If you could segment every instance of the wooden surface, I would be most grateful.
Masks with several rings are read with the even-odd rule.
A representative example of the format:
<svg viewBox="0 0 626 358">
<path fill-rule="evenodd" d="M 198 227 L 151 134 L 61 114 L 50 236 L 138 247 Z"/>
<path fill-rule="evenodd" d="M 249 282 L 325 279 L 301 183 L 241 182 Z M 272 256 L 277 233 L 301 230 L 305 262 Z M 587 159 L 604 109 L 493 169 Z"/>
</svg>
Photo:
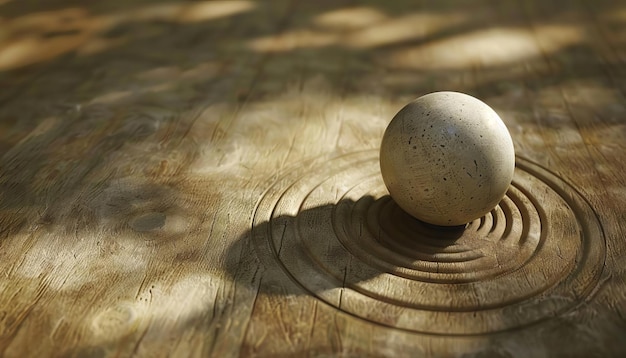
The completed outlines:
<svg viewBox="0 0 626 358">
<path fill-rule="evenodd" d="M 617 357 L 626 355 L 626 41 L 626 3 L 622 1 L 296 1 L 148 1 L 0 0 L 0 355 L 8 357 L 41 356 L 286 356 Z M 461 231 L 443 231 L 411 221 L 387 196 L 377 170 L 377 151 L 383 131 L 395 113 L 411 99 L 436 90 L 464 91 L 481 99 L 496 109 L 511 131 L 518 157 L 514 185 L 498 208 Z"/>
</svg>

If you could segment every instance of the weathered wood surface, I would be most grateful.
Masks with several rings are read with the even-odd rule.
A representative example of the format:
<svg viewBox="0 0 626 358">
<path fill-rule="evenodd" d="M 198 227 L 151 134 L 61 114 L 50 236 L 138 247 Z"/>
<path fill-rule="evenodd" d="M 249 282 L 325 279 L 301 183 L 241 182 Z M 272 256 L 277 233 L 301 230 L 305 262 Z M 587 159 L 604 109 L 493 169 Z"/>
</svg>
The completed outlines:
<svg viewBox="0 0 626 358">
<path fill-rule="evenodd" d="M 5 356 L 412 356 L 622 356 L 626 354 L 626 61 L 626 3 L 617 1 L 246 1 L 71 1 L 0 0 L 0 355 Z M 515 186 L 500 207 L 464 232 L 433 232 L 401 215 L 388 199 L 376 173 L 376 152 L 383 130 L 396 111 L 413 98 L 435 90 L 457 90 L 477 96 L 496 109 L 510 129 L 519 159 Z M 442 263 L 447 255 L 479 255 L 475 261 L 459 256 Z"/>
</svg>

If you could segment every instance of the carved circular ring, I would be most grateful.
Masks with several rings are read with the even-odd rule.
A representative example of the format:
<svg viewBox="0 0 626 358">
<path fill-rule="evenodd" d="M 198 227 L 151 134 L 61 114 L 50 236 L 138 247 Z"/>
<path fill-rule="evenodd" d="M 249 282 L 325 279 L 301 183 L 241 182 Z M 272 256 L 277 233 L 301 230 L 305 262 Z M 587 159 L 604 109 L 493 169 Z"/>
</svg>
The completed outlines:
<svg viewBox="0 0 626 358">
<path fill-rule="evenodd" d="M 276 263 L 299 285 L 310 294 L 342 311 L 378 324 L 415 332 L 443 335 L 474 335 L 516 329 L 560 315 L 574 308 L 585 299 L 598 283 L 604 265 L 606 246 L 602 227 L 592 207 L 576 189 L 552 172 L 526 159 L 517 157 L 513 183 L 506 196 L 490 213 L 460 228 L 441 228 L 422 223 L 402 211 L 388 195 L 379 172 L 378 151 L 371 150 L 303 163 L 277 177 L 261 198 L 253 219 L 253 236 L 258 250 L 269 250 Z"/>
</svg>

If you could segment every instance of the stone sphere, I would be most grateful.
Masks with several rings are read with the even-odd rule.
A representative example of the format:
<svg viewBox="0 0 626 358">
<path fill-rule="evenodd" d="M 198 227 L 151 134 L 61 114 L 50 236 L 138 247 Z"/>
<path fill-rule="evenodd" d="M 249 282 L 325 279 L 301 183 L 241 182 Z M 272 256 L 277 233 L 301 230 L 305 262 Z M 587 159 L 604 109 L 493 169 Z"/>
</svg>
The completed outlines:
<svg viewBox="0 0 626 358">
<path fill-rule="evenodd" d="M 436 92 L 419 97 L 408 104 L 395 115 L 385 131 L 380 148 L 380 164 L 383 180 L 392 198 L 405 211 L 417 219 L 434 225 L 447 226 L 463 225 L 482 216 L 494 208 L 504 197 L 512 181 L 515 165 L 515 155 L 512 139 L 505 125 L 496 112 L 485 103 L 469 95 L 456 92 Z"/>
</svg>

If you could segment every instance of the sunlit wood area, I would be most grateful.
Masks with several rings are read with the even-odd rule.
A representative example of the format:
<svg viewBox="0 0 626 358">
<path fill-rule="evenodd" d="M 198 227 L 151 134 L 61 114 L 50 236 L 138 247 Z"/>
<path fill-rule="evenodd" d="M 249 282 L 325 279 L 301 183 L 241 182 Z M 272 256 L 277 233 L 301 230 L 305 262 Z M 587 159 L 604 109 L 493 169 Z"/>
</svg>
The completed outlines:
<svg viewBox="0 0 626 358">
<path fill-rule="evenodd" d="M 249 357 L 624 357 L 626 349 L 626 2 L 617 0 L 417 1 L 280 0 L 192 1 L 162 0 L 0 0 L 0 356 L 9 357 Z M 428 226 L 406 215 L 390 198 L 380 177 L 378 153 L 383 132 L 394 115 L 408 102 L 427 93 L 446 90 L 471 94 L 494 108 L 511 132 L 517 158 L 513 185 L 495 209 L 458 231 Z"/>
</svg>

